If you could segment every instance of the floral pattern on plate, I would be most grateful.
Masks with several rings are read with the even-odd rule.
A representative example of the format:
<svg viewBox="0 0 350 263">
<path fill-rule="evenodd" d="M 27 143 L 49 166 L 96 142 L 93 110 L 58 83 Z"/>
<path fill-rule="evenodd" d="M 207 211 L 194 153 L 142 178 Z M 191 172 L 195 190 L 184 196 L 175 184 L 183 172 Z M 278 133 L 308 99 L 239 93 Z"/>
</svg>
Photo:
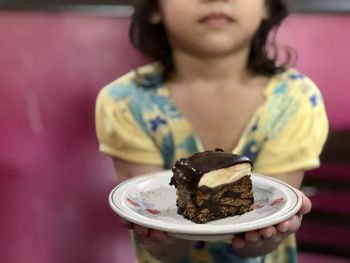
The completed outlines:
<svg viewBox="0 0 350 263">
<path fill-rule="evenodd" d="M 139 201 L 138 197 L 136 197 L 128 196 L 127 199 L 128 203 L 134 208 L 137 213 L 141 213 L 143 214 L 148 213 L 152 215 L 157 215 L 161 213 L 159 210 L 155 209 L 154 210 L 155 205 L 151 203 L 150 204 L 147 200 L 141 199 Z"/>
</svg>

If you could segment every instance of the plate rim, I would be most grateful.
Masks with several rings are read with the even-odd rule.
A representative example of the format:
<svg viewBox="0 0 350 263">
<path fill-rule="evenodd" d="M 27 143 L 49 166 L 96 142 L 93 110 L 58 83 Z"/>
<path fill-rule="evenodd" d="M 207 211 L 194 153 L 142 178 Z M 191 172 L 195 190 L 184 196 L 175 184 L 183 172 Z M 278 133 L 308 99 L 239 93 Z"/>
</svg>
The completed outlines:
<svg viewBox="0 0 350 263">
<path fill-rule="evenodd" d="M 286 183 L 278 179 L 272 177 L 254 173 L 251 174 L 253 178 L 258 178 L 258 180 L 272 181 L 283 186 L 288 188 L 296 197 L 295 205 L 289 209 L 286 213 L 273 220 L 261 223 L 257 226 L 253 224 L 242 227 L 238 231 L 234 229 L 222 230 L 214 229 L 212 230 L 208 229 L 204 230 L 199 228 L 185 229 L 182 230 L 176 227 L 178 225 L 171 223 L 166 226 L 159 224 L 159 221 L 153 220 L 155 222 L 151 224 L 152 219 L 148 218 L 146 222 L 141 221 L 142 216 L 135 213 L 135 215 L 141 219 L 137 219 L 125 211 L 116 204 L 113 199 L 115 192 L 126 185 L 140 181 L 147 180 L 147 177 L 152 176 L 153 178 L 156 176 L 171 175 L 171 169 L 157 172 L 145 174 L 125 180 L 112 189 L 108 197 L 110 206 L 114 212 L 124 219 L 136 224 L 138 224 L 149 228 L 180 235 L 182 234 L 188 236 L 192 235 L 199 236 L 212 236 L 230 234 L 235 234 L 271 226 L 279 223 L 289 218 L 298 212 L 302 204 L 302 200 L 301 191 Z M 225 224 L 228 228 L 233 226 L 236 224 Z M 193 226 L 197 225 L 202 226 L 207 224 L 195 224 L 186 226 Z M 218 226 L 213 224 L 207 223 L 214 228 Z"/>
</svg>

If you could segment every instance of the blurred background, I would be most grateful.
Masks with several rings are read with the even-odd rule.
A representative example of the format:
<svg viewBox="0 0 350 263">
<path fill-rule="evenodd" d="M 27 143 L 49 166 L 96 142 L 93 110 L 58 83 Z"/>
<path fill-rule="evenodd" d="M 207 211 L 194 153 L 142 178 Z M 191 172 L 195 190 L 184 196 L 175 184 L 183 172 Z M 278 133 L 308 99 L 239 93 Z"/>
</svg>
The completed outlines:
<svg viewBox="0 0 350 263">
<path fill-rule="evenodd" d="M 119 219 L 109 208 L 108 195 L 117 183 L 110 160 L 99 153 L 94 126 L 94 111 L 96 95 L 101 88 L 122 74 L 144 63 L 146 59 L 134 50 L 128 42 L 128 27 L 132 10 L 129 1 L 77 1 L 0 0 L 0 227 L 0 263 L 7 263 L 123 263 L 134 262 L 133 254 L 128 231 L 122 228 Z M 313 212 L 306 216 L 298 237 L 301 263 L 328 262 L 342 263 L 350 261 L 350 73 L 349 69 L 350 53 L 350 0 L 291 0 L 292 14 L 282 26 L 277 36 L 279 44 L 294 48 L 298 54 L 296 67 L 314 80 L 323 93 L 331 125 L 331 132 L 322 157 L 322 167 L 307 173 L 303 190 L 313 201 Z"/>
</svg>

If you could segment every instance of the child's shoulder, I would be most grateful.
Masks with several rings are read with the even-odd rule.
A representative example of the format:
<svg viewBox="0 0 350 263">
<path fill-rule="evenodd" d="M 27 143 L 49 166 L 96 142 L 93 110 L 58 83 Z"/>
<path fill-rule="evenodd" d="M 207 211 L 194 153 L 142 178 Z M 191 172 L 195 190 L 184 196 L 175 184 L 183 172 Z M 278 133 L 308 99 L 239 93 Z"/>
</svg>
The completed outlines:
<svg viewBox="0 0 350 263">
<path fill-rule="evenodd" d="M 147 86 L 147 81 L 149 82 L 152 80 L 160 80 L 160 79 L 162 75 L 162 69 L 159 63 L 151 63 L 136 68 L 119 77 L 104 87 L 105 89 L 109 89 L 113 87 L 121 87 L 128 86 L 132 87 L 139 86 Z"/>
<path fill-rule="evenodd" d="M 98 94 L 98 98 L 108 100 L 115 101 L 124 100 L 133 96 L 142 96 L 145 92 L 153 89 L 158 87 L 162 85 L 162 69 L 159 63 L 152 63 L 150 64 L 144 65 L 134 69 L 123 75 L 119 77 L 102 88 Z"/>
<path fill-rule="evenodd" d="M 301 98 L 307 98 L 311 95 L 315 94 L 320 95 L 320 90 L 312 79 L 307 76 L 294 68 L 289 68 L 285 70 L 285 71 L 274 76 L 269 87 L 268 92 L 271 95 L 281 95 L 297 97 Z"/>
</svg>

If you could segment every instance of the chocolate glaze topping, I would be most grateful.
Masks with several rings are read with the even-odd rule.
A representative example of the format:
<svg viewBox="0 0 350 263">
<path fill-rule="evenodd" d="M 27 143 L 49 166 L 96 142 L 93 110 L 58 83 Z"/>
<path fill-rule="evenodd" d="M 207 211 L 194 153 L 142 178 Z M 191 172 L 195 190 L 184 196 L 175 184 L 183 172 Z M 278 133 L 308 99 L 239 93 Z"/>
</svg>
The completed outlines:
<svg viewBox="0 0 350 263">
<path fill-rule="evenodd" d="M 177 161 L 176 161 L 175 165 L 172 170 L 173 172 L 173 176 L 171 180 L 170 185 L 174 185 L 176 187 L 179 182 L 184 184 L 190 192 L 194 193 L 203 174 L 215 170 L 229 167 L 233 165 L 244 163 L 249 163 L 252 165 L 251 161 L 245 156 L 226 153 L 220 149 L 215 149 L 215 151 L 206 151 L 194 154 L 188 158 L 183 158 Z"/>
</svg>

